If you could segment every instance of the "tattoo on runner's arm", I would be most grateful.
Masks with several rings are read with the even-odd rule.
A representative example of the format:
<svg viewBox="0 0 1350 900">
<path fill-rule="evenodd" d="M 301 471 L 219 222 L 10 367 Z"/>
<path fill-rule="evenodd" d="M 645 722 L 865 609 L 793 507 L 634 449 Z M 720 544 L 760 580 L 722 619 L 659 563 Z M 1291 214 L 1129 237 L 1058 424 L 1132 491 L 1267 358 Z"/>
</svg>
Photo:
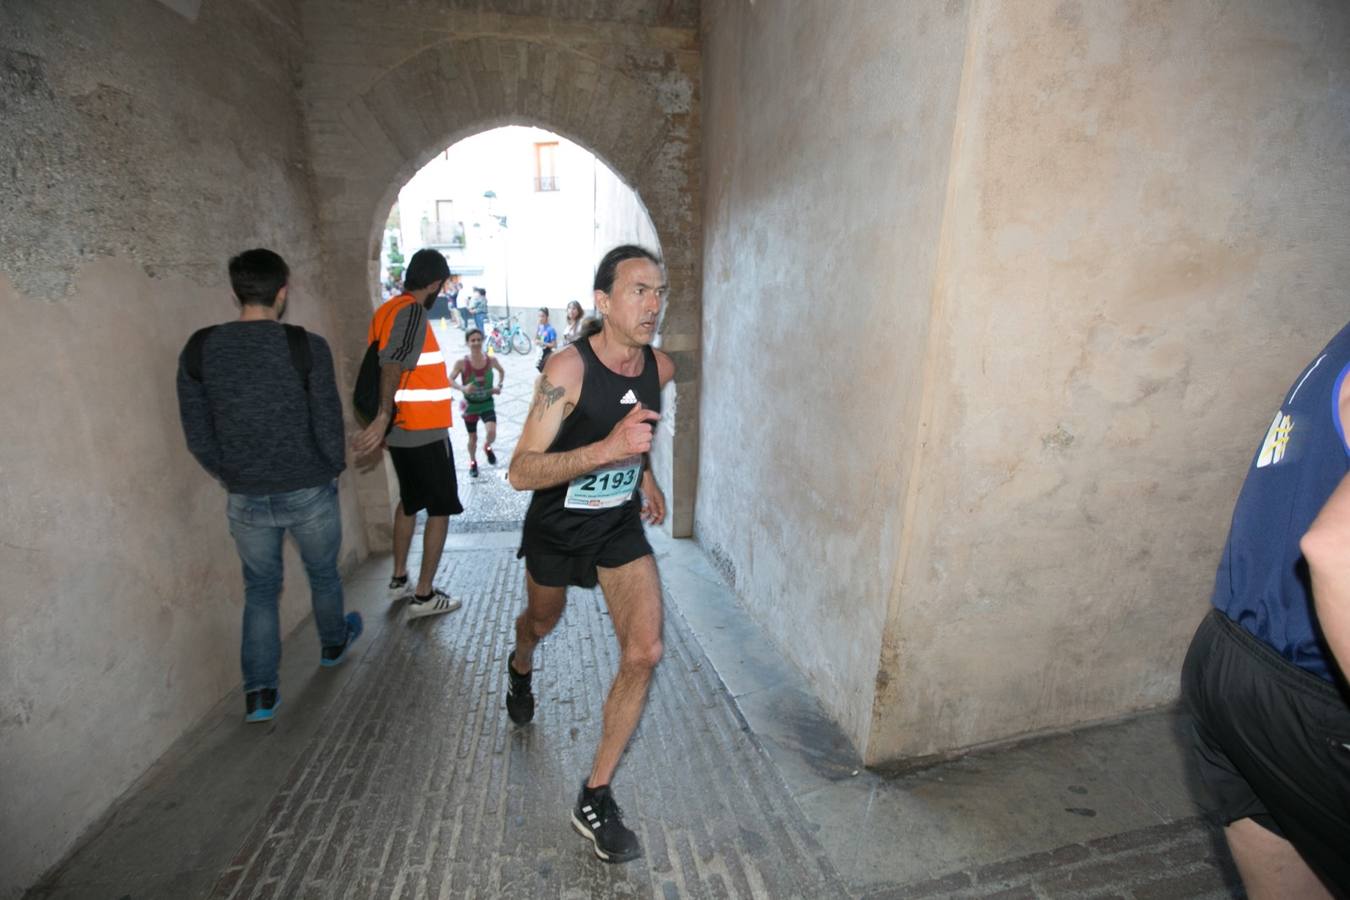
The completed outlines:
<svg viewBox="0 0 1350 900">
<path fill-rule="evenodd" d="M 547 409 L 565 395 L 565 388 L 558 386 L 554 386 L 548 381 L 547 376 L 541 375 L 536 392 L 536 405 L 541 421 Z"/>
</svg>

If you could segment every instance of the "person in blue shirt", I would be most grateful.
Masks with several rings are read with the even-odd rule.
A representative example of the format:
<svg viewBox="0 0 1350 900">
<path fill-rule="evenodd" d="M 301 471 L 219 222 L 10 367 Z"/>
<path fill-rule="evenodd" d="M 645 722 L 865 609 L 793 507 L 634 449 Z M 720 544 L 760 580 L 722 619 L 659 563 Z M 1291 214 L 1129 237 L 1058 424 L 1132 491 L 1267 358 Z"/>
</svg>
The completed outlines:
<svg viewBox="0 0 1350 900">
<path fill-rule="evenodd" d="M 538 370 L 542 372 L 545 362 L 557 346 L 557 331 L 549 322 L 550 313 L 547 307 L 540 307 L 538 313 L 538 324 L 536 332 L 536 340 L 541 346 L 541 355 L 537 366 Z"/>
<path fill-rule="evenodd" d="M 1345 677 L 1350 665 L 1350 450 L 1344 425 L 1350 411 L 1350 328 L 1348 324 L 1304 370 L 1288 390 L 1253 458 L 1235 508 L 1208 615 L 1196 632 L 1182 670 L 1182 693 L 1192 717 L 1194 746 L 1208 813 L 1221 825 L 1250 897 L 1350 897 L 1350 690 Z"/>
</svg>

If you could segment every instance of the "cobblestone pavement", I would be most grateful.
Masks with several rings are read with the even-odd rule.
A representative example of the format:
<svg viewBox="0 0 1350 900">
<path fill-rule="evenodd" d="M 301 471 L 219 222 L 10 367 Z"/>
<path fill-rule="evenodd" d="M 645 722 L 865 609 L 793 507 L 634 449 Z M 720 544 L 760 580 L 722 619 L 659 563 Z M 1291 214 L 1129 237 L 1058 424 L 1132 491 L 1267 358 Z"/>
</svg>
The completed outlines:
<svg viewBox="0 0 1350 900">
<path fill-rule="evenodd" d="M 516 729 L 503 712 L 506 662 L 524 569 L 508 549 L 447 552 L 439 578 L 465 606 L 458 612 L 384 630 L 328 723 L 320 729 L 210 895 L 217 898 L 494 897 L 837 897 L 846 890 L 766 757 L 758 749 L 680 617 L 667 618 L 665 657 L 654 682 L 647 711 L 614 782 L 616 794 L 645 848 L 645 857 L 620 867 L 602 864 L 569 825 L 569 812 L 597 741 L 604 692 L 617 665 L 616 646 L 600 592 L 572 589 L 563 623 L 541 648 L 535 679 L 539 708 L 533 725 Z"/>
<path fill-rule="evenodd" d="M 537 350 L 526 356 L 513 353 L 497 356 L 507 374 L 495 402 L 498 419 L 497 439 L 494 448 L 499 460 L 496 467 L 488 466 L 482 447 L 485 437 L 485 425 L 479 422 L 478 431 L 479 446 L 477 454 L 480 471 L 478 478 L 470 477 L 467 447 L 468 433 L 457 403 L 451 433 L 460 497 L 466 512 L 450 519 L 450 534 L 518 530 L 528 504 L 529 494 L 515 491 L 506 480 L 507 467 L 521 432 L 538 373 L 535 367 L 539 356 Z M 454 328 L 438 327 L 438 338 L 446 349 L 447 366 L 452 366 L 464 353 L 462 339 Z"/>
</svg>

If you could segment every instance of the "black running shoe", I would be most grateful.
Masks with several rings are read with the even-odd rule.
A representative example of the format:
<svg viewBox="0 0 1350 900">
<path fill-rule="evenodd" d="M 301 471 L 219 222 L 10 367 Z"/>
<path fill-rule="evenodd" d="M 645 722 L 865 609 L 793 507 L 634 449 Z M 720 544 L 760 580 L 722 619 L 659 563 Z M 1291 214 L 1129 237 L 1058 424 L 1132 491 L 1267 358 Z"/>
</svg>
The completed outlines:
<svg viewBox="0 0 1350 900">
<path fill-rule="evenodd" d="M 266 722 L 272 719 L 281 702 L 279 692 L 275 689 L 262 689 L 246 693 L 246 722 Z"/>
<path fill-rule="evenodd" d="M 469 470 L 471 477 L 477 478 L 479 473 L 478 468 L 476 461 L 471 461 Z"/>
<path fill-rule="evenodd" d="M 641 847 L 635 833 L 624 825 L 620 808 L 613 798 L 608 785 L 591 789 L 583 782 L 576 805 L 572 813 L 572 824 L 577 831 L 592 842 L 595 855 L 605 862 L 618 863 L 630 861 L 642 855 Z"/>
<path fill-rule="evenodd" d="M 344 643 L 337 645 L 323 647 L 321 651 L 321 667 L 334 667 L 338 665 L 344 660 L 349 648 L 359 637 L 363 630 L 363 622 L 360 613 L 354 611 L 346 614 L 344 621 L 346 625 L 346 635 Z"/>
<path fill-rule="evenodd" d="M 513 649 L 508 658 L 508 675 L 509 683 L 506 698 L 506 707 L 510 718 L 516 725 L 523 725 L 532 721 L 535 703 L 532 691 L 532 673 L 519 674 L 511 664 L 515 654 Z"/>
<path fill-rule="evenodd" d="M 485 446 L 484 448 L 486 459 L 489 464 L 495 466 L 497 465 L 497 459 L 494 450 L 489 446 Z"/>
</svg>

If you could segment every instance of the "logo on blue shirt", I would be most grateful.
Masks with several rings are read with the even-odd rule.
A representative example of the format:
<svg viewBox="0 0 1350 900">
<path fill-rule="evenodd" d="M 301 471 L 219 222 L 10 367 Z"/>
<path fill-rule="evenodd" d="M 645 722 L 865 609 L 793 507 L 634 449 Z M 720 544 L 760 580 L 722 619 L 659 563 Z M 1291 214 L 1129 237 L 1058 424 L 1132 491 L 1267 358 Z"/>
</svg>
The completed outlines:
<svg viewBox="0 0 1350 900">
<path fill-rule="evenodd" d="M 1290 437 L 1294 427 L 1294 421 L 1292 416 L 1280 410 L 1276 414 L 1268 430 L 1256 462 L 1256 468 L 1260 469 L 1281 462 L 1285 457 Z"/>
</svg>

